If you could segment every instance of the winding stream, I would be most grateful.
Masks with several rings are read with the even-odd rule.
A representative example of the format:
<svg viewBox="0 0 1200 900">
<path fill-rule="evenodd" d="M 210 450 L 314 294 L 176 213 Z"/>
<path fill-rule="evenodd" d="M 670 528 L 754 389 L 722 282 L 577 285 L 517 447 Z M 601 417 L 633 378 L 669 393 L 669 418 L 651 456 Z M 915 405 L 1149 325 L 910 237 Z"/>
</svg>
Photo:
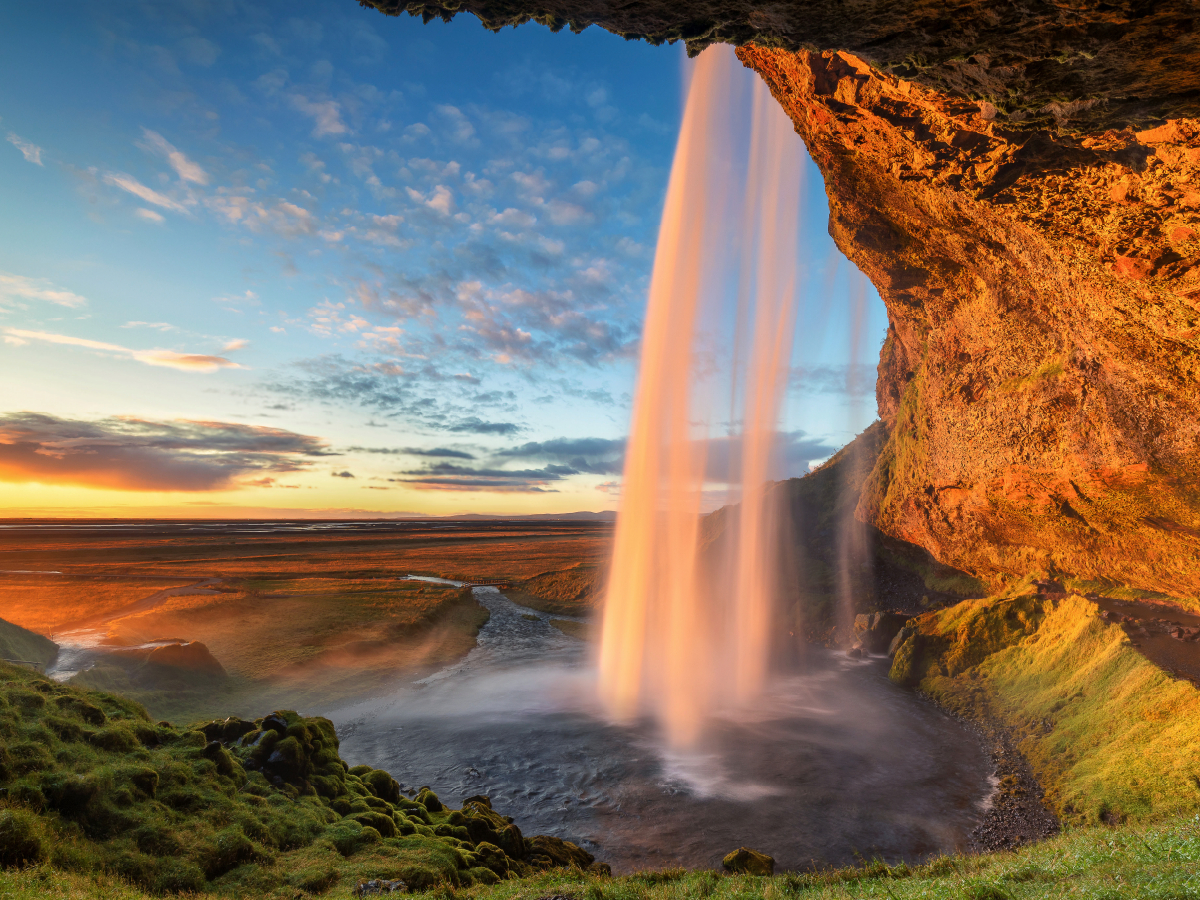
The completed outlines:
<svg viewBox="0 0 1200 900">
<path fill-rule="evenodd" d="M 546 616 L 514 604 L 494 588 L 474 588 L 477 599 L 492 612 L 475 648 L 463 661 L 387 696 L 333 712 L 346 760 L 386 769 L 408 790 L 427 784 L 455 807 L 472 794 L 488 795 L 498 811 L 514 817 L 526 835 L 545 833 L 572 839 L 620 872 L 646 868 L 719 867 L 723 854 L 744 844 L 771 854 L 781 868 L 799 868 L 812 863 L 851 864 L 857 857 L 911 860 L 966 846 L 970 832 L 978 824 L 992 788 L 990 760 L 972 733 L 920 698 L 889 683 L 886 659 L 856 661 L 814 648 L 805 671 L 777 680 L 762 702 L 717 720 L 701 750 L 683 755 L 663 750 L 650 727 L 619 728 L 604 722 L 594 702 L 594 676 L 583 643 L 557 631 Z"/>
</svg>

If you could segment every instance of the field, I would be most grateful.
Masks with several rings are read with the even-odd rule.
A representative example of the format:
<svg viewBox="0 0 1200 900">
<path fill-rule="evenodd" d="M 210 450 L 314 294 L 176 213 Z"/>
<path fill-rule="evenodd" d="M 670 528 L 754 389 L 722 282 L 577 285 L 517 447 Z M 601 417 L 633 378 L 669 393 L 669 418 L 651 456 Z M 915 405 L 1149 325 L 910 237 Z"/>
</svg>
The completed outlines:
<svg viewBox="0 0 1200 900">
<path fill-rule="evenodd" d="M 279 705 L 315 710 L 364 696 L 402 677 L 439 667 L 469 652 L 488 614 L 468 595 L 449 586 L 405 580 L 410 574 L 464 581 L 508 582 L 512 600 L 558 614 L 587 615 L 599 594 L 600 572 L 607 557 L 610 528 L 604 524 L 555 522 L 403 523 L 226 524 L 144 523 L 118 528 L 99 523 L 68 528 L 11 527 L 0 531 L 0 618 L 68 645 L 88 645 L 110 652 L 77 677 L 78 683 L 133 695 L 156 715 L 181 718 L 220 714 L 253 715 Z M 197 656 L 197 663 L 225 675 L 171 680 L 145 664 L 147 644 L 172 640 L 202 643 L 216 663 Z"/>
</svg>

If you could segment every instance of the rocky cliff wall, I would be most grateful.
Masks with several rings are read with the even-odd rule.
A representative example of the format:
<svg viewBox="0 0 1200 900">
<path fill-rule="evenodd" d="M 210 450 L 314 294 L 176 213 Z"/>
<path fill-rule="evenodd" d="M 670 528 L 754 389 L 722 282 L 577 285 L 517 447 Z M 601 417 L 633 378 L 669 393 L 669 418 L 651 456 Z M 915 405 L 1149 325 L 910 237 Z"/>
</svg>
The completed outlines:
<svg viewBox="0 0 1200 900">
<path fill-rule="evenodd" d="M 889 310 L 889 326 L 876 389 L 881 416 L 892 430 L 857 512 L 885 532 L 923 546 L 942 562 L 985 576 L 1040 567 L 1187 596 L 1200 596 L 1200 120 L 1182 118 L 1146 131 L 1108 130 L 1081 137 L 1049 131 L 1012 131 L 997 122 L 987 104 L 953 97 L 883 73 L 847 52 L 791 52 L 746 46 L 738 54 L 768 82 L 824 174 L 831 208 L 830 230 L 841 249 L 873 280 Z"/>
<path fill-rule="evenodd" d="M 627 0 L 617 3 L 606 0 L 359 0 L 360 4 L 395 16 L 406 12 L 430 20 L 470 12 L 493 30 L 534 20 L 557 30 L 567 26 L 577 32 L 593 24 L 632 39 L 685 42 L 692 55 L 715 41 L 787 49 L 840 49 L 850 51 L 878 69 L 951 94 L 987 100 L 1009 124 L 1029 129 L 1049 125 L 1089 129 L 1165 117 L 1200 115 L 1200 87 L 1197 83 L 1195 62 L 1200 56 L 1200 11 L 1193 0 L 1095 0 L 1000 2 L 993 0 Z"/>
</svg>

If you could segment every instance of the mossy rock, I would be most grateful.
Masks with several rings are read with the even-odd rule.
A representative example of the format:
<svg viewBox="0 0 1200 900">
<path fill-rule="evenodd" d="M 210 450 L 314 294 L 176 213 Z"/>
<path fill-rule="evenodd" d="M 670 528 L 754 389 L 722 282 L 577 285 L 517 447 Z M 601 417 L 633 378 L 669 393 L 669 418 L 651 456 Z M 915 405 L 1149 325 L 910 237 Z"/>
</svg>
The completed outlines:
<svg viewBox="0 0 1200 900">
<path fill-rule="evenodd" d="M 43 824 L 37 816 L 25 810 L 8 808 L 0 810 L 0 867 L 13 868 L 40 863 L 48 857 L 48 844 Z"/>
<path fill-rule="evenodd" d="M 416 802 L 424 807 L 428 811 L 432 813 L 442 812 L 445 808 L 435 793 L 427 787 L 423 787 L 419 792 L 416 798 Z"/>
<path fill-rule="evenodd" d="M 770 876 L 774 874 L 775 860 L 770 856 L 746 847 L 742 847 L 725 855 L 722 861 L 723 868 L 732 873 L 759 876 Z"/>
</svg>

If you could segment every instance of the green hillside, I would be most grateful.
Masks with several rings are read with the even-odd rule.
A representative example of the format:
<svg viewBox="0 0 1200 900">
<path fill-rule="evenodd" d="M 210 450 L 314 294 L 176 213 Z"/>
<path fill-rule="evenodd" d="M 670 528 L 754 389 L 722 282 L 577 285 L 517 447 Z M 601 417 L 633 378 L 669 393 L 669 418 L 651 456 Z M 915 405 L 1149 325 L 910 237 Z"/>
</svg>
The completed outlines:
<svg viewBox="0 0 1200 900">
<path fill-rule="evenodd" d="M 58 651 L 58 645 L 43 636 L 27 630 L 0 618 L 0 659 L 34 663 L 43 668 L 53 660 Z"/>
</svg>

